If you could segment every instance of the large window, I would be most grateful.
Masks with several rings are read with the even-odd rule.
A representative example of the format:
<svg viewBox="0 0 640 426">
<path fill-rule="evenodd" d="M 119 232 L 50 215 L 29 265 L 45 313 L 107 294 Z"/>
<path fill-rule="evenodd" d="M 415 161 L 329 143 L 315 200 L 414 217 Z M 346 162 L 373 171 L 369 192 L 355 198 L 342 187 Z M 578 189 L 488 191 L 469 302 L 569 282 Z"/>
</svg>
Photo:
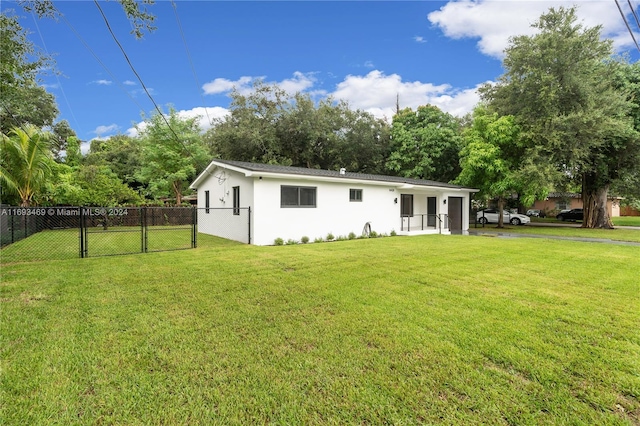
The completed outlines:
<svg viewBox="0 0 640 426">
<path fill-rule="evenodd" d="M 205 213 L 210 213 L 210 194 L 209 190 L 206 190 L 205 193 Z"/>
<path fill-rule="evenodd" d="M 240 187 L 236 186 L 232 188 L 233 190 L 233 214 L 235 215 L 239 215 L 240 213 Z"/>
<path fill-rule="evenodd" d="M 362 189 L 350 189 L 349 192 L 349 200 L 352 202 L 361 202 L 362 200 Z"/>
<path fill-rule="evenodd" d="M 283 186 L 281 188 L 281 207 L 316 207 L 316 187 Z"/>
<path fill-rule="evenodd" d="M 411 194 L 401 194 L 401 216 L 404 217 L 412 217 L 413 215 L 413 195 Z"/>
</svg>

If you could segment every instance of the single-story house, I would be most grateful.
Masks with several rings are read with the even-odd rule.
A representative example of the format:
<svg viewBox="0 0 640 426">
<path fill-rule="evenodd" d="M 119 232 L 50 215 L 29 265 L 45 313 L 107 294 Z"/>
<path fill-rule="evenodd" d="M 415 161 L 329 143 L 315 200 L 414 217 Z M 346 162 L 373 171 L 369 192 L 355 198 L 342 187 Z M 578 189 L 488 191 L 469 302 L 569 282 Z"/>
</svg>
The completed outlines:
<svg viewBox="0 0 640 426">
<path fill-rule="evenodd" d="M 580 193 L 560 192 L 551 192 L 545 200 L 538 200 L 529 208 L 554 213 L 563 210 L 568 210 L 578 208 L 583 208 L 582 196 Z M 620 203 L 621 197 L 609 196 L 607 202 L 607 210 L 610 217 L 616 217 L 620 216 Z"/>
<path fill-rule="evenodd" d="M 335 171 L 214 159 L 189 187 L 197 190 L 198 210 L 198 231 L 258 245 L 271 245 L 277 239 L 300 241 L 304 235 L 312 241 L 331 234 L 335 237 L 374 231 L 379 234 L 413 235 L 442 233 L 447 234 L 468 231 L 470 195 L 478 190 L 445 183 L 399 177 L 354 173 L 343 170 Z M 234 214 L 215 220 L 214 215 L 223 209 Z"/>
</svg>

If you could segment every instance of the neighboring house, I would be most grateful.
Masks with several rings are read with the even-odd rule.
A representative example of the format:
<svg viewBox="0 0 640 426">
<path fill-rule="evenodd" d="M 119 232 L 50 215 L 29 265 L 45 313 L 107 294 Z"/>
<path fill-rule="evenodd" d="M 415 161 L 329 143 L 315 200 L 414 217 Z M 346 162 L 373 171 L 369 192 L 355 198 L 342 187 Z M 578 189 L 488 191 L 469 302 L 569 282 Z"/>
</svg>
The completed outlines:
<svg viewBox="0 0 640 426">
<path fill-rule="evenodd" d="M 547 213 L 551 213 L 578 208 L 583 208 L 583 203 L 581 193 L 567 193 L 551 192 L 545 200 L 538 200 L 529 208 L 541 210 Z M 610 217 L 616 217 L 620 216 L 620 203 L 621 197 L 609 197 L 607 201 L 607 210 Z"/>
<path fill-rule="evenodd" d="M 381 234 L 389 234 L 393 231 L 399 235 L 461 232 L 468 231 L 470 194 L 478 190 L 439 182 L 398 177 L 353 173 L 343 170 L 333 171 L 222 160 L 213 160 L 190 186 L 197 190 L 199 232 L 221 236 L 258 245 L 272 245 L 276 238 L 300 241 L 304 235 L 312 240 L 325 237 L 330 233 L 336 237 L 347 236 L 352 232 L 358 236 L 371 230 Z M 213 220 L 215 209 L 232 209 L 235 219 Z M 246 208 L 251 208 L 248 219 L 242 214 Z M 246 242 L 246 228 L 250 237 Z"/>
</svg>

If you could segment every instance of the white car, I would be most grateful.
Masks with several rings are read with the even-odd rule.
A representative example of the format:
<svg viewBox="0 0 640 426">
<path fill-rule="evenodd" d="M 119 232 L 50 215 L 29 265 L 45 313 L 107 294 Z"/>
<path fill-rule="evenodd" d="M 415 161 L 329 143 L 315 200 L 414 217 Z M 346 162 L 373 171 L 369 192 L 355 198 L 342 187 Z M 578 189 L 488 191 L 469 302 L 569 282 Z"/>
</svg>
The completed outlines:
<svg viewBox="0 0 640 426">
<path fill-rule="evenodd" d="M 499 210 L 495 209 L 486 209 L 478 212 L 477 215 L 477 222 L 482 224 L 491 223 L 498 223 L 499 215 Z M 510 223 L 513 225 L 522 225 L 530 223 L 531 219 L 528 216 L 516 213 L 511 213 L 507 211 L 503 211 L 503 219 L 504 223 Z"/>
</svg>

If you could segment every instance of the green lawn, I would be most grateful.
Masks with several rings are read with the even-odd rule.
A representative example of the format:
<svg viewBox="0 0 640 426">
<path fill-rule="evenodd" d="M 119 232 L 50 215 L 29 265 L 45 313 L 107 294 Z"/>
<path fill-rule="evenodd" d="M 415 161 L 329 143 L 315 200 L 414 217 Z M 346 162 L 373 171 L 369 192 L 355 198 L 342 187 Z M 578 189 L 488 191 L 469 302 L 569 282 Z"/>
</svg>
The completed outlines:
<svg viewBox="0 0 640 426">
<path fill-rule="evenodd" d="M 534 226 L 528 225 L 520 226 L 506 225 L 502 228 L 498 228 L 494 223 L 488 225 L 475 227 L 471 224 L 470 231 L 487 232 L 499 232 L 519 234 L 545 235 L 550 236 L 603 239 L 617 241 L 640 242 L 640 230 L 628 229 L 621 227 L 610 230 L 604 229 L 586 229 L 578 227 L 566 227 Z"/>
<path fill-rule="evenodd" d="M 629 425 L 640 423 L 640 247 L 562 241 L 431 235 L 418 237 L 396 237 L 277 247 L 256 247 L 200 236 L 198 249 L 134 255 L 2 265 L 0 291 L 1 425 L 88 424 L 404 424 L 546 424 Z"/>
<path fill-rule="evenodd" d="M 626 216 L 622 217 L 616 217 L 612 218 L 612 220 L 615 226 L 635 226 L 640 227 L 640 216 Z"/>
<path fill-rule="evenodd" d="M 0 251 L 0 262 L 4 264 L 8 263 L 79 258 L 80 254 L 79 229 L 62 229 L 60 230 L 48 230 L 37 233 L 27 238 L 7 246 Z M 140 227 L 109 227 L 106 231 L 99 227 L 93 227 L 88 230 L 86 251 L 87 257 L 136 253 L 142 253 L 142 237 Z M 191 235 L 192 229 L 190 225 L 178 225 L 176 226 L 148 226 L 147 231 L 147 251 L 159 251 L 191 248 Z"/>
</svg>

